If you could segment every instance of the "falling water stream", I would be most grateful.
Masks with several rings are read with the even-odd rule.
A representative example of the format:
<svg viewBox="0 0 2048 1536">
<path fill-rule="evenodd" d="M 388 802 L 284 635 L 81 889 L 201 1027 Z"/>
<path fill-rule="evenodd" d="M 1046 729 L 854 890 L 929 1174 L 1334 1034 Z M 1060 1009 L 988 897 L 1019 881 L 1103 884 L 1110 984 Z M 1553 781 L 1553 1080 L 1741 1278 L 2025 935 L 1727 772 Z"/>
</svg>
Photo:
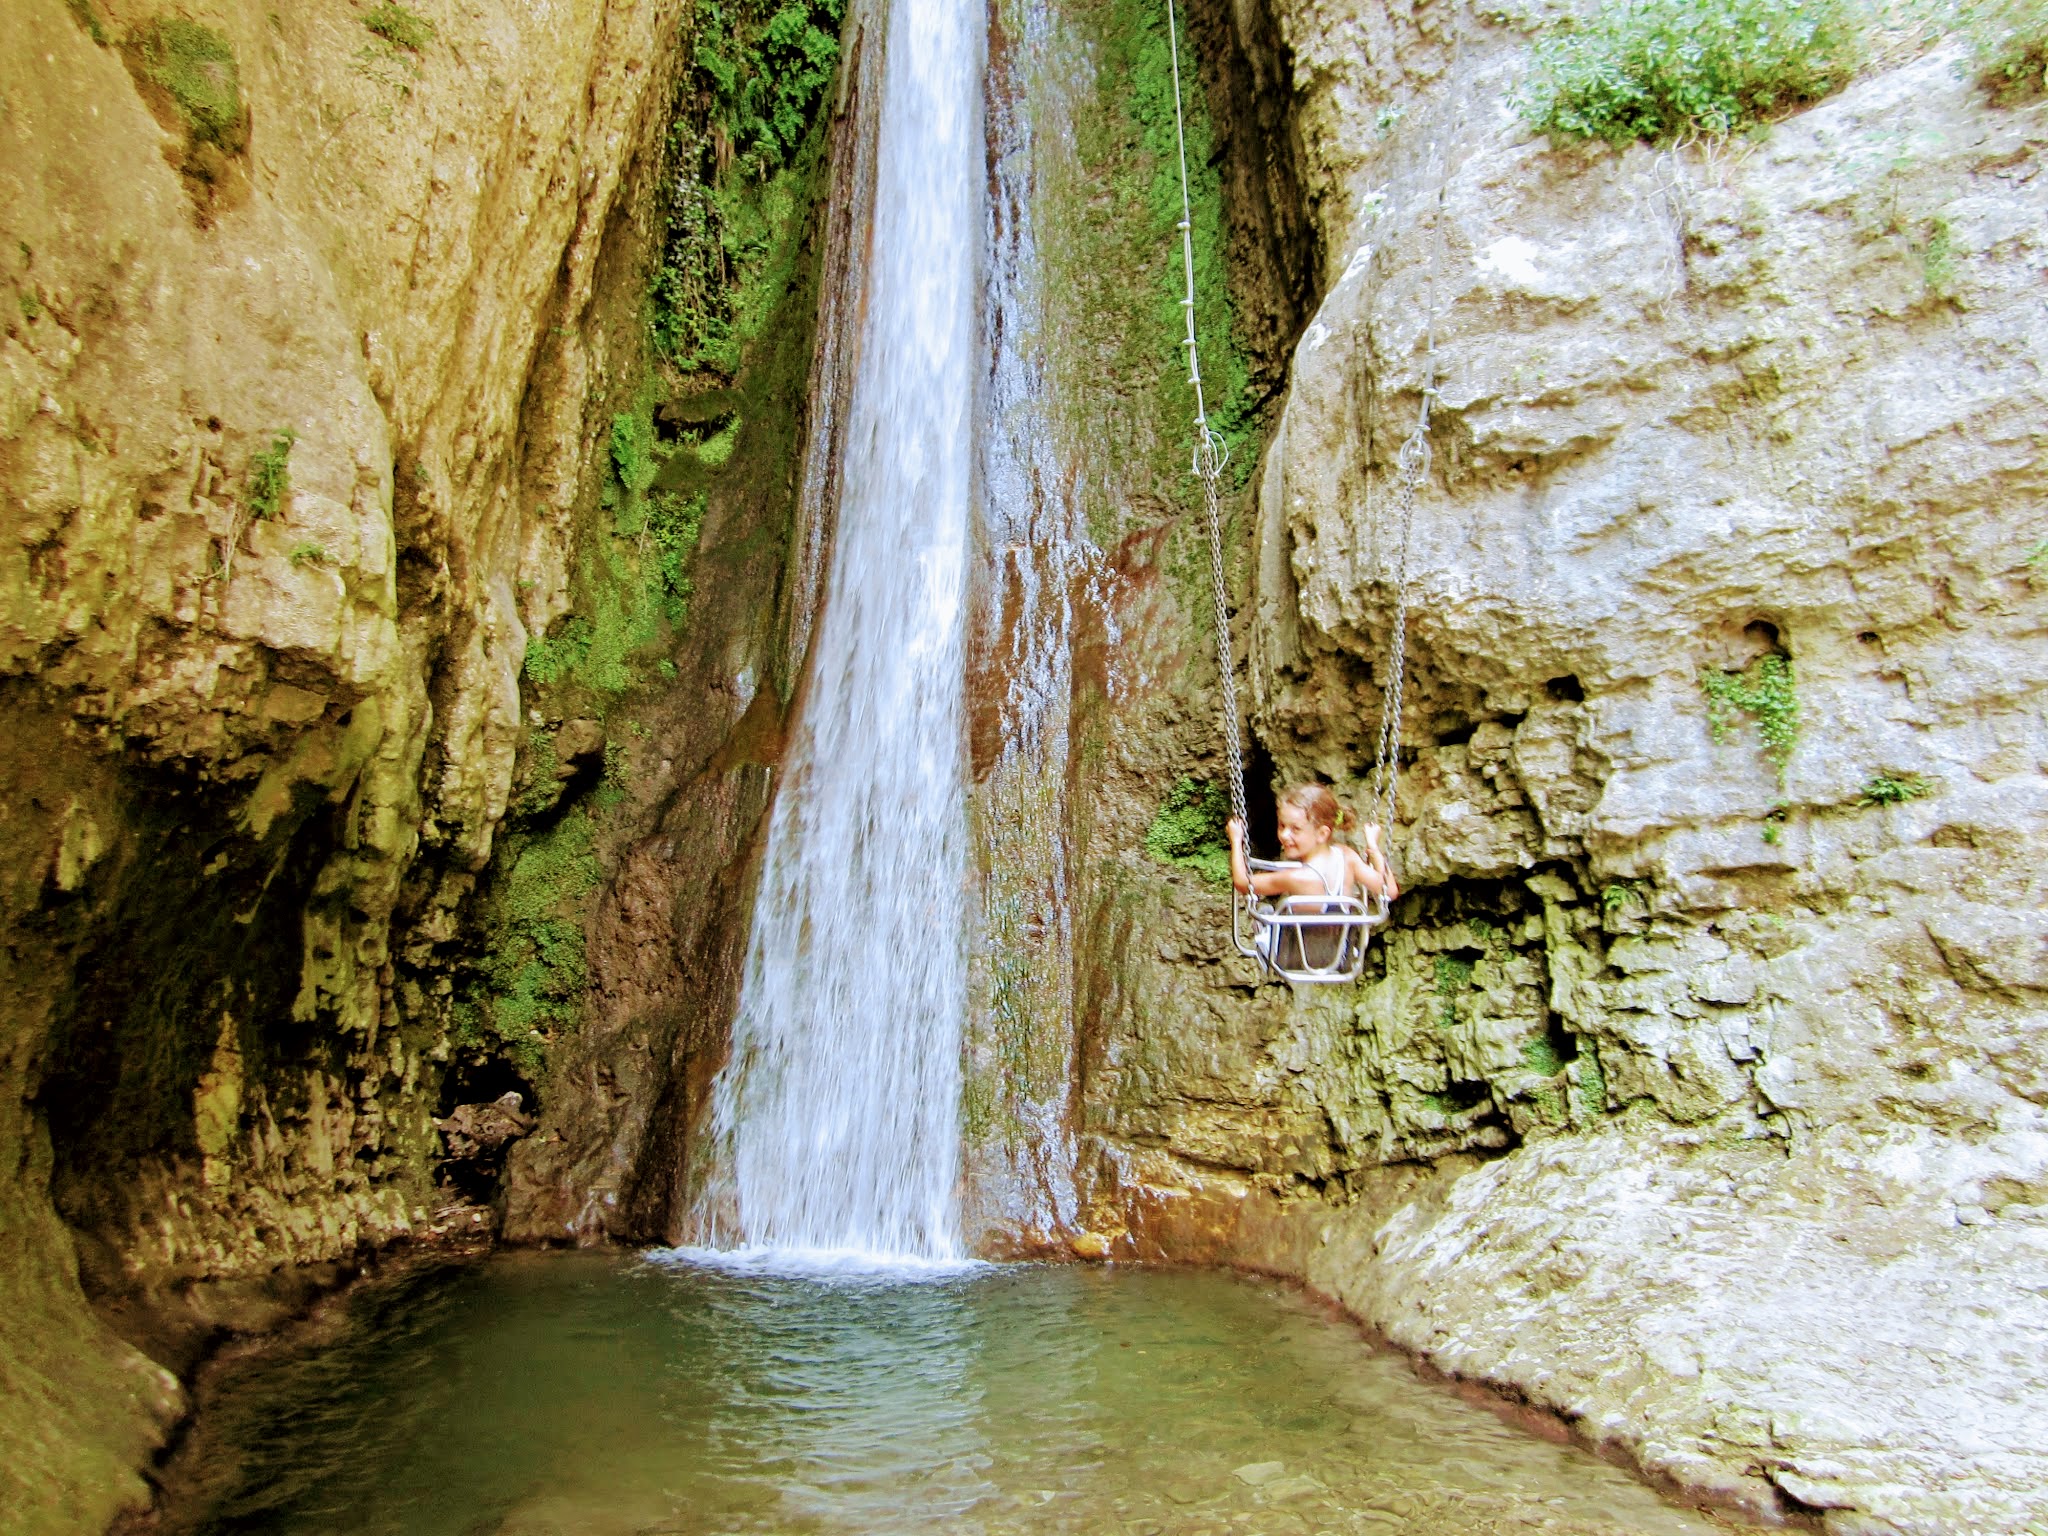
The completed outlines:
<svg viewBox="0 0 2048 1536">
<path fill-rule="evenodd" d="M 775 802 L 730 1061 L 714 1086 L 713 1154 L 720 1162 L 701 1222 L 710 1248 L 868 1259 L 945 1261 L 959 1258 L 960 1076 L 966 993 L 967 844 L 964 645 L 973 465 L 977 272 L 985 175 L 981 88 L 986 12 L 959 0 L 894 0 L 888 24 L 866 303 L 829 580 L 797 740 Z"/>
</svg>

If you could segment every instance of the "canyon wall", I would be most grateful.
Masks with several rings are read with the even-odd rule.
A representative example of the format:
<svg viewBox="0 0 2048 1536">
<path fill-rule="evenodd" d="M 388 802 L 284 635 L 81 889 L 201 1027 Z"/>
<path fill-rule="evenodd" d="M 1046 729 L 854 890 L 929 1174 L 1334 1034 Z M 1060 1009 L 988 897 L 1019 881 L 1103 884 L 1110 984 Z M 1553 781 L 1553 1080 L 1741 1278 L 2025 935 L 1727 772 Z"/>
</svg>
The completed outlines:
<svg viewBox="0 0 2048 1536">
<path fill-rule="evenodd" d="M 174 1375 L 220 1327 L 263 1324 L 369 1247 L 483 1220 L 434 1179 L 437 1117 L 468 1089 L 534 1086 L 543 1052 L 479 1037 L 457 1008 L 502 825 L 536 775 L 522 687 L 522 657 L 571 603 L 613 452 L 614 422 L 641 383 L 648 211 L 670 109 L 676 4 L 490 4 L 421 17 L 403 7 L 278 9 L 226 0 L 168 13 L 126 0 L 22 0 L 0 42 L 0 208 L 7 292 L 0 344 L 0 685 L 6 981 L 0 1007 L 0 1496 L 11 1530 L 88 1530 L 147 1495 L 137 1468 L 180 1408 Z M 585 719 L 544 774 L 555 791 L 603 754 Z"/>
<path fill-rule="evenodd" d="M 2042 162 L 2048 107 L 1988 103 L 1955 45 L 1899 46 L 1830 99 L 1744 139 L 1672 149 L 1550 145 L 1511 108 L 1538 15 L 1281 3 L 1273 16 L 1293 91 L 1291 147 L 1326 256 L 1239 549 L 1240 639 L 1261 762 L 1254 787 L 1318 777 L 1366 808 L 1394 595 L 1396 449 L 1438 390 L 1408 564 L 1410 659 L 1393 855 L 1407 890 L 1356 988 L 1264 988 L 1229 950 L 1225 895 L 1137 846 L 1178 776 L 1217 780 L 1213 673 L 1190 594 L 1158 567 L 1135 572 L 1120 609 L 1127 690 L 1107 713 L 1089 872 L 1081 1105 L 1094 1185 L 1084 1213 L 1113 1253 L 1231 1260 L 1301 1275 L 1424 1359 L 1556 1411 L 1660 1478 L 1764 1515 L 1805 1510 L 1841 1531 L 2015 1530 L 2044 1516 L 2048 1328 L 2048 937 L 2041 869 L 2048 843 L 2047 626 Z M 1274 55 L 1241 17 L 1236 45 L 1272 74 Z"/>
</svg>

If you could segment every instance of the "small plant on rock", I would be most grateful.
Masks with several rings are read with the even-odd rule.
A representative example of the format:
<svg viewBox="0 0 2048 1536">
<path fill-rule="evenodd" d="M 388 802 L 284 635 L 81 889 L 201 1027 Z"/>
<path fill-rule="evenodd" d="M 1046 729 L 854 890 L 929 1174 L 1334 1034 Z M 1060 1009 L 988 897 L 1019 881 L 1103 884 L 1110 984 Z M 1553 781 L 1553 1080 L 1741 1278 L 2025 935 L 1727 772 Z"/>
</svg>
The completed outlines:
<svg viewBox="0 0 2048 1536">
<path fill-rule="evenodd" d="M 289 552 L 287 557 L 291 566 L 298 567 L 309 564 L 323 566 L 330 563 L 331 558 L 325 548 L 320 543 L 307 541 L 297 544 Z"/>
<path fill-rule="evenodd" d="M 434 40 L 436 29 L 426 18 L 397 3 L 381 3 L 359 18 L 369 31 L 396 46 L 415 53 L 422 51 Z"/>
<path fill-rule="evenodd" d="M 174 106 L 194 144 L 211 144 L 227 155 L 240 151 L 246 139 L 246 121 L 236 59 L 228 39 L 215 29 L 187 19 L 168 16 L 145 24 L 131 33 L 127 44 L 134 70 L 145 83 L 161 91 Z"/>
<path fill-rule="evenodd" d="M 1782 785 L 1799 737 L 1798 711 L 1791 658 L 1775 652 L 1765 655 L 1740 672 L 1709 670 L 1700 680 L 1708 699 L 1709 727 L 1715 741 L 1727 740 L 1739 714 L 1747 714 L 1756 721 L 1765 758 L 1769 761 Z"/>
<path fill-rule="evenodd" d="M 1665 142 L 1693 135 L 1722 136 L 1825 97 L 1849 80 L 1862 56 L 1862 32 L 1850 0 L 1609 0 L 1590 17 L 1547 34 L 1536 45 L 1531 71 L 1516 103 L 1527 123 L 1558 138 Z"/>
<path fill-rule="evenodd" d="M 1608 883 L 1601 892 L 1601 904 L 1604 911 L 1611 913 L 1617 912 L 1632 902 L 1642 904 L 1644 900 L 1638 882 L 1633 879 Z"/>
<path fill-rule="evenodd" d="M 290 488 L 289 457 L 296 440 L 296 432 L 287 426 L 275 434 L 269 447 L 253 455 L 250 464 L 247 505 L 250 515 L 259 519 L 271 519 L 279 511 Z"/>
<path fill-rule="evenodd" d="M 1911 773 L 1898 774 L 1880 773 L 1871 778 L 1864 786 L 1859 797 L 1859 803 L 1865 806 L 1885 806 L 1901 804 L 1929 797 L 1935 792 L 1936 784 L 1920 775 Z"/>
<path fill-rule="evenodd" d="M 1957 278 L 1953 230 L 1948 218 L 1938 215 L 1927 221 L 1921 251 L 1923 275 L 1927 291 L 1937 298 L 1950 298 Z"/>
</svg>

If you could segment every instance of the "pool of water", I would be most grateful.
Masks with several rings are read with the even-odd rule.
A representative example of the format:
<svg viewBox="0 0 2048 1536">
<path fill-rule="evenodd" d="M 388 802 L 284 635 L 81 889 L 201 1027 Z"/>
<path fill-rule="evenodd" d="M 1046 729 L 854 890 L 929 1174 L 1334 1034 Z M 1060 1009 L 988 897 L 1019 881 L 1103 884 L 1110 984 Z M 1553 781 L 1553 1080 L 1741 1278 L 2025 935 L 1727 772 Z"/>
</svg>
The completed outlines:
<svg viewBox="0 0 2048 1536">
<path fill-rule="evenodd" d="M 769 1275 L 591 1253 L 513 1255 L 365 1284 L 308 1338 L 233 1367 L 218 1381 L 170 1478 L 169 1531 L 349 1536 L 716 1536 L 720 1533 L 1085 1533 L 1102 1536 L 1542 1531 L 1639 1536 L 1720 1530 L 1580 1450 L 1539 1439 L 1433 1384 L 1288 1289 L 1220 1274 L 1032 1266 L 990 1267 L 911 1282 Z"/>
</svg>

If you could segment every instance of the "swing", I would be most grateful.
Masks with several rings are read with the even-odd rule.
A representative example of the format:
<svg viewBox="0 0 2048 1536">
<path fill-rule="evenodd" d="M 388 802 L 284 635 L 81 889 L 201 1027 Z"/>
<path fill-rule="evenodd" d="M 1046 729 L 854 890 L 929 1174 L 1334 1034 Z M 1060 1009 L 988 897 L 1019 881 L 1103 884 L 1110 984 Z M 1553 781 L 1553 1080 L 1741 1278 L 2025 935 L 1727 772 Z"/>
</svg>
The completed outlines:
<svg viewBox="0 0 2048 1536">
<path fill-rule="evenodd" d="M 1372 931 L 1388 920 L 1390 904 L 1386 895 L 1290 894 L 1264 898 L 1250 891 L 1232 901 L 1233 946 L 1267 973 L 1294 986 L 1355 983 L 1361 974 Z M 1174 0 L 1167 3 L 1183 212 L 1180 224 L 1185 290 L 1181 302 L 1194 408 L 1193 472 L 1202 483 L 1206 513 L 1222 701 L 1223 733 L 1233 813 L 1249 835 L 1240 729 L 1227 600 L 1219 482 L 1229 448 L 1207 422 L 1196 335 L 1191 216 Z M 1372 784 L 1382 826 L 1391 834 L 1395 814 L 1400 722 L 1404 698 L 1407 598 L 1406 568 L 1417 490 L 1430 469 L 1428 429 L 1435 388 L 1433 314 L 1429 340 L 1430 369 L 1415 430 L 1403 443 L 1397 457 L 1396 510 L 1398 533 L 1393 581 L 1395 606 Z M 1246 859 L 1251 871 L 1304 868 L 1298 863 Z"/>
</svg>

